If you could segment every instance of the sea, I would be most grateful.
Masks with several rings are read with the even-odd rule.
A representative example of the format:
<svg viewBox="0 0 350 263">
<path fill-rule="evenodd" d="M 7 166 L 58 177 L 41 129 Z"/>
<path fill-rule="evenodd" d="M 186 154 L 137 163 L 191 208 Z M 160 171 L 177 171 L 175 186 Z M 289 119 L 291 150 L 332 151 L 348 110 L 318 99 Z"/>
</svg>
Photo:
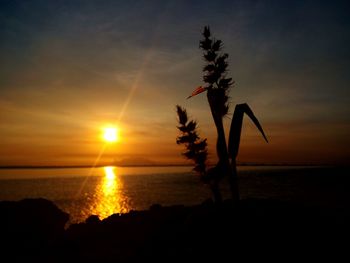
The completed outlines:
<svg viewBox="0 0 350 263">
<path fill-rule="evenodd" d="M 127 213 L 132 210 L 146 210 L 155 203 L 163 206 L 180 205 L 196 205 L 211 199 L 211 193 L 209 187 L 201 182 L 190 166 L 151 167 L 126 167 L 106 166 L 91 168 L 22 168 L 0 169 L 0 201 L 14 201 L 26 198 L 43 198 L 51 200 L 61 209 L 70 215 L 69 224 L 83 222 L 91 215 L 98 215 L 101 220 L 113 214 Z M 342 209 L 350 209 L 350 179 L 349 168 L 343 167 L 315 166 L 238 166 L 240 199 L 254 198 L 275 199 L 301 202 L 307 205 L 314 205 L 332 207 Z M 230 198 L 230 193 L 227 181 L 223 180 L 220 186 L 225 200 Z"/>
</svg>

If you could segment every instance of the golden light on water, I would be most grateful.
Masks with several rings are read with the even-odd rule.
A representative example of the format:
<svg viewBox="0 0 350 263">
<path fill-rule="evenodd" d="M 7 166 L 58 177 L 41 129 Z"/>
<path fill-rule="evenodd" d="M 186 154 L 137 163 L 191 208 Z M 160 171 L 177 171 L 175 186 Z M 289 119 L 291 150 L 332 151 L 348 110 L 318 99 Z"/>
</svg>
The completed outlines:
<svg viewBox="0 0 350 263">
<path fill-rule="evenodd" d="M 102 196 L 103 194 L 105 200 L 102 200 L 109 206 L 106 212 L 109 211 L 113 212 L 115 203 L 114 205 L 115 198 L 117 195 L 118 190 L 117 179 L 114 171 L 115 167 L 109 166 L 108 167 L 104 167 L 104 171 L 105 175 L 103 179 L 102 180 Z M 121 183 L 119 181 L 119 188 Z"/>
<path fill-rule="evenodd" d="M 117 168 L 113 166 L 107 166 L 102 168 L 103 174 L 100 182 L 97 186 L 89 214 L 93 214 L 98 215 L 101 220 L 115 213 L 126 213 L 130 211 L 130 207 L 128 198 L 123 192 L 123 183 L 121 179 L 117 174 Z"/>
<path fill-rule="evenodd" d="M 115 178 L 115 174 L 114 171 L 115 167 L 111 166 L 106 166 L 108 167 L 104 167 L 104 170 L 106 179 L 108 179 L 108 181 L 113 182 L 114 182 Z"/>
</svg>

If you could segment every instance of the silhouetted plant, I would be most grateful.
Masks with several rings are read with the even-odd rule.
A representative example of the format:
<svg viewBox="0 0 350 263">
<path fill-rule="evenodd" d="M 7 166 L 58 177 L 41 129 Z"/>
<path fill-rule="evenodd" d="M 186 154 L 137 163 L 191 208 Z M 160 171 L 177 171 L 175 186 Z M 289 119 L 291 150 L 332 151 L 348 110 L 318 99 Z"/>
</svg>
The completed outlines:
<svg viewBox="0 0 350 263">
<path fill-rule="evenodd" d="M 218 203 L 222 201 L 222 198 L 219 189 L 218 185 L 218 181 L 211 178 L 212 172 L 207 171 L 206 167 L 207 153 L 207 139 L 201 139 L 197 131 L 197 123 L 193 120 L 189 120 L 186 110 L 178 105 L 176 107 L 178 118 L 179 126 L 177 127 L 181 133 L 176 140 L 177 144 L 184 144 L 186 149 L 182 154 L 188 159 L 192 160 L 194 163 L 194 169 L 200 176 L 201 181 L 207 184 L 209 184 L 212 190 L 215 202 Z"/>
<path fill-rule="evenodd" d="M 177 144 L 185 144 L 187 150 L 182 154 L 189 159 L 194 161 L 195 165 L 194 170 L 202 176 L 204 175 L 206 170 L 207 148 L 207 144 L 206 139 L 200 139 L 197 130 L 197 123 L 192 120 L 188 120 L 188 118 L 186 110 L 177 105 L 177 113 L 179 117 L 179 121 L 180 125 L 178 128 L 182 133 L 177 139 Z"/>
<path fill-rule="evenodd" d="M 223 117 L 228 114 L 229 106 L 229 100 L 228 93 L 233 84 L 232 78 L 226 78 L 228 64 L 227 62 L 228 54 L 219 52 L 222 50 L 222 41 L 211 38 L 210 27 L 204 27 L 203 38 L 200 42 L 200 47 L 203 51 L 203 57 L 206 63 L 203 69 L 204 74 L 203 79 L 205 86 L 200 86 L 194 90 L 188 98 L 195 96 L 207 90 L 207 97 L 217 132 L 217 142 L 216 147 L 218 158 L 218 162 L 216 166 L 210 169 L 200 171 L 203 178 L 206 178 L 206 182 L 209 182 L 212 187 L 216 203 L 221 201 L 221 195 L 218 186 L 219 181 L 225 176 L 228 176 L 233 200 L 239 200 L 239 194 L 237 178 L 236 159 L 239 147 L 243 117 L 245 112 L 252 120 L 262 134 L 267 143 L 267 139 L 259 122 L 250 108 L 246 103 L 236 105 L 231 124 L 230 130 L 228 147 L 227 148 L 225 133 L 223 123 Z M 184 125 L 181 121 L 185 114 L 187 123 L 187 118 L 186 110 L 177 105 L 180 125 Z M 179 143 L 183 143 L 179 138 L 186 135 L 185 133 L 177 138 Z M 191 155 L 189 156 L 185 155 L 188 159 L 193 159 Z M 192 121 L 189 123 L 194 123 L 194 130 L 196 127 L 196 123 Z M 180 131 L 183 132 L 184 128 L 180 129 L 182 126 L 179 126 Z M 187 143 L 186 147 L 190 146 Z"/>
</svg>

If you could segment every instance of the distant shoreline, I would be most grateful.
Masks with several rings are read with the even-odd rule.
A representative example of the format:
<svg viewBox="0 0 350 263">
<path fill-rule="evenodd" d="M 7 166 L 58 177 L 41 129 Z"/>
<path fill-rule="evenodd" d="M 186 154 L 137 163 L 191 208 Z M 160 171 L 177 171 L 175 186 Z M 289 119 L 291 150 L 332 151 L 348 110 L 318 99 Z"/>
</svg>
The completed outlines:
<svg viewBox="0 0 350 263">
<path fill-rule="evenodd" d="M 123 167 L 179 167 L 191 167 L 194 165 L 188 164 L 141 164 L 137 165 L 137 164 L 133 165 L 111 164 L 106 164 L 102 165 L 91 166 L 87 165 L 18 165 L 0 166 L 0 169 L 68 169 L 73 168 L 71 169 L 88 168 L 99 168 L 108 166 Z M 238 166 L 262 166 L 260 167 L 267 166 L 290 166 L 295 167 L 299 166 L 314 167 L 325 167 L 344 166 L 342 165 L 320 164 L 257 164 L 241 163 L 243 164 L 238 164 Z"/>
<path fill-rule="evenodd" d="M 97 165 L 93 166 L 87 165 L 47 165 L 32 166 L 28 165 L 10 166 L 0 166 L 0 169 L 58 169 L 79 168 L 99 168 L 108 166 L 123 167 L 184 167 L 188 166 L 189 167 L 193 165 L 182 164 L 184 165 L 178 164 L 180 165 L 172 164 L 165 164 L 153 165 L 155 164 L 147 165 L 148 164 L 142 165 L 129 165 L 109 164 L 105 164 L 103 165 Z"/>
</svg>

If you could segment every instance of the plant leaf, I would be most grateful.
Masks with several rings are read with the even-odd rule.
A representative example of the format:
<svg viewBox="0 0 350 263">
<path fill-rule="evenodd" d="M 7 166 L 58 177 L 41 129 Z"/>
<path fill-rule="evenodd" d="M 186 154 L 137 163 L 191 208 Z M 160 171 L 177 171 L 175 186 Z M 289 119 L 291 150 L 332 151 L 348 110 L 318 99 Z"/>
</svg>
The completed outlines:
<svg viewBox="0 0 350 263">
<path fill-rule="evenodd" d="M 178 105 L 176 105 L 177 115 L 178 113 L 179 122 L 180 124 L 185 126 L 188 120 L 186 109 L 185 109 Z"/>
<path fill-rule="evenodd" d="M 230 158 L 234 159 L 236 158 L 238 153 L 241 135 L 242 126 L 244 113 L 246 113 L 250 118 L 256 126 L 261 133 L 267 143 L 268 141 L 262 127 L 251 109 L 248 105 L 249 104 L 243 103 L 245 104 L 238 104 L 236 105 L 231 124 L 229 138 L 228 146 L 228 150 Z"/>
</svg>

